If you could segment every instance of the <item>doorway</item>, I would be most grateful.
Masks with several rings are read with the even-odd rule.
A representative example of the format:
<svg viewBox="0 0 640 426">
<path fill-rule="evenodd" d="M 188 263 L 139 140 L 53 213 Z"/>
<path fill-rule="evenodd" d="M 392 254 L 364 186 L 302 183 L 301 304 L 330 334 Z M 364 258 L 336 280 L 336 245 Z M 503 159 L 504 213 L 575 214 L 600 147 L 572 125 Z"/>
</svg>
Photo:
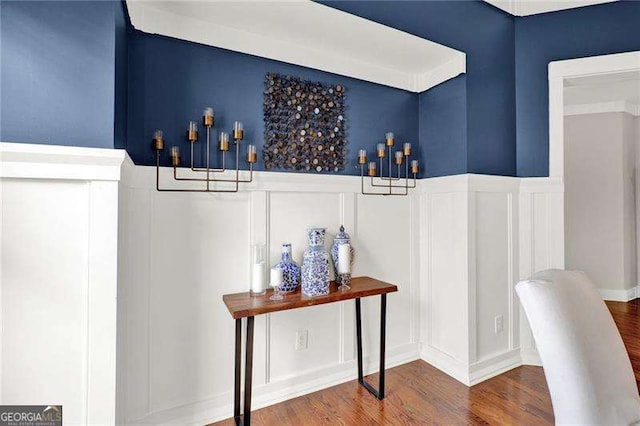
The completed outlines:
<svg viewBox="0 0 640 426">
<path fill-rule="evenodd" d="M 567 70 L 567 66 L 573 66 L 572 73 L 562 75 L 562 174 L 564 185 L 564 203 L 565 269 L 584 270 L 591 277 L 606 300 L 628 301 L 637 298 L 638 272 L 638 241 L 640 202 L 638 167 L 640 155 L 640 57 L 635 53 L 557 62 Z M 628 59 L 621 68 L 621 59 Z"/>
</svg>

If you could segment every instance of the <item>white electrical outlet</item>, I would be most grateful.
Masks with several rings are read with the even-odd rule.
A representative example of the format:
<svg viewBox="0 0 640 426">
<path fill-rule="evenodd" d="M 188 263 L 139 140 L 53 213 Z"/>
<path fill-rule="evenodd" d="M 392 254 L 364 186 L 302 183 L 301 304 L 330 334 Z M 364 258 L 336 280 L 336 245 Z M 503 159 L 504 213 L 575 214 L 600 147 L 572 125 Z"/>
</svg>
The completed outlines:
<svg viewBox="0 0 640 426">
<path fill-rule="evenodd" d="M 503 317 L 502 315 L 499 315 L 495 317 L 495 333 L 497 334 L 503 332 L 504 328 L 504 324 Z"/>
<path fill-rule="evenodd" d="M 302 330 L 296 332 L 296 336 L 295 349 L 298 350 L 306 350 L 308 347 L 308 330 Z"/>
</svg>

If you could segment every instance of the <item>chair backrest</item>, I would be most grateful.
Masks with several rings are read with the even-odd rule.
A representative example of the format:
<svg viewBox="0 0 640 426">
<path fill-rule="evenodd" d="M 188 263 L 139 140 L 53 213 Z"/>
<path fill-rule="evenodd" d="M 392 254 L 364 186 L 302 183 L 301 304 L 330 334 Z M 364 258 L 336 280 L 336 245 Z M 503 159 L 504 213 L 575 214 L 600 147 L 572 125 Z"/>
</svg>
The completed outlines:
<svg viewBox="0 0 640 426">
<path fill-rule="evenodd" d="M 530 324 L 544 370 L 552 400 L 556 424 L 630 424 L 640 421 L 640 399 L 633 370 L 621 337 L 610 313 L 596 288 L 585 273 L 580 271 L 548 270 L 537 273 L 527 280 L 517 283 L 516 289 Z"/>
</svg>

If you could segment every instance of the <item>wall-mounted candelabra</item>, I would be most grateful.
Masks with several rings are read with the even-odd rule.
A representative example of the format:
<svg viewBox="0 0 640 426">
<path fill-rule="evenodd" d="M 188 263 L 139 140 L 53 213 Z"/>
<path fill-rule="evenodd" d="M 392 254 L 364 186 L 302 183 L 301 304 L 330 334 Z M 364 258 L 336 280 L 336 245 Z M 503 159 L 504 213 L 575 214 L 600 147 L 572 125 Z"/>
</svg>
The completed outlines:
<svg viewBox="0 0 640 426">
<path fill-rule="evenodd" d="M 206 108 L 203 113 L 202 123 L 206 131 L 206 159 L 203 165 L 196 167 L 194 163 L 194 148 L 198 140 L 198 124 L 194 121 L 190 121 L 186 134 L 186 138 L 190 146 L 190 176 L 178 176 L 178 170 L 182 164 L 182 158 L 179 146 L 172 146 L 170 150 L 171 164 L 173 168 L 173 177 L 175 181 L 202 182 L 202 188 L 160 188 L 160 167 L 161 153 L 164 148 L 163 132 L 159 130 L 155 131 L 153 139 L 153 147 L 156 151 L 156 187 L 157 191 L 181 192 L 238 192 L 240 183 L 250 183 L 253 179 L 253 166 L 257 161 L 257 153 L 256 146 L 251 144 L 247 145 L 247 161 L 249 165 L 249 179 L 240 179 L 240 147 L 244 136 L 243 123 L 235 121 L 232 134 L 235 147 L 235 178 L 214 178 L 215 174 L 227 171 L 227 153 L 230 149 L 229 140 L 229 134 L 221 131 L 218 136 L 218 148 L 221 153 L 221 163 L 219 168 L 212 167 L 211 160 L 211 153 L 212 149 L 211 136 L 214 125 L 214 112 L 212 108 Z M 226 188 L 211 188 L 213 182 L 221 182 L 230 186 Z"/>
<path fill-rule="evenodd" d="M 377 145 L 377 154 L 378 162 L 374 161 L 368 162 L 367 153 L 363 148 L 359 152 L 358 160 L 361 171 L 361 193 L 365 195 L 402 196 L 408 195 L 409 189 L 416 187 L 416 178 L 419 171 L 418 160 L 409 160 L 412 153 L 412 147 L 410 143 L 403 143 L 403 150 L 398 150 L 392 157 L 392 149 L 395 143 L 395 138 L 393 132 L 388 132 L 385 137 L 386 143 L 381 143 Z M 369 192 L 365 191 L 365 180 L 370 179 L 369 186 L 375 188 L 385 188 Z M 384 174 L 384 168 L 385 158 L 387 158 L 387 175 Z M 404 177 L 402 177 L 402 167 L 404 163 Z M 396 167 L 396 174 L 394 177 L 394 163 Z M 367 175 L 365 178 L 365 165 L 367 168 Z M 410 178 L 410 171 L 413 176 Z"/>
</svg>

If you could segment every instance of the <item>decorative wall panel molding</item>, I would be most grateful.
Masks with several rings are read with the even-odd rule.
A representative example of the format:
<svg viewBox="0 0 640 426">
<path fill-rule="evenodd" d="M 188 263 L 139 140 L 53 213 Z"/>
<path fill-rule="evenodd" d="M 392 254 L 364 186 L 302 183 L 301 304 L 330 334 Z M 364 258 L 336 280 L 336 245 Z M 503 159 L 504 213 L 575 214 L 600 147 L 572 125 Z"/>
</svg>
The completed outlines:
<svg viewBox="0 0 640 426">
<path fill-rule="evenodd" d="M 396 29 L 308 0 L 276 3 L 269 1 L 243 2 L 186 2 L 182 1 L 154 2 L 128 0 L 127 5 L 132 24 L 137 30 L 173 37 L 355 78 L 419 93 L 467 71 L 465 53 Z"/>
<path fill-rule="evenodd" d="M 120 298 L 122 304 L 119 385 L 119 418 L 124 423 L 203 423 L 231 416 L 232 354 L 233 338 L 233 325 L 221 301 L 222 293 L 247 290 L 250 243 L 266 242 L 270 264 L 278 261 L 282 242 L 292 242 L 294 259 L 299 260 L 306 245 L 305 225 L 328 225 L 330 234 L 343 224 L 349 231 L 359 255 L 353 271 L 397 283 L 400 291 L 388 299 L 387 360 L 389 367 L 422 358 L 465 384 L 472 385 L 523 363 L 522 346 L 532 341 L 527 327 L 520 324 L 521 313 L 512 289 L 516 281 L 531 272 L 520 265 L 538 268 L 558 264 L 557 232 L 562 233 L 562 182 L 554 179 L 464 175 L 419 180 L 415 194 L 399 199 L 360 196 L 360 177 L 263 172 L 255 172 L 255 186 L 233 197 L 222 194 L 161 194 L 154 191 L 154 168 L 126 163 L 122 173 Z M 343 304 L 257 317 L 254 368 L 254 406 L 265 406 L 355 378 L 354 304 Z M 375 371 L 379 302 L 371 300 L 363 304 L 364 339 L 367 371 Z M 309 330 L 309 350 L 295 351 L 295 331 Z M 504 332 L 494 334 L 494 316 L 504 316 Z M 535 362 L 535 348 L 527 348 L 528 362 Z M 380 229 L 380 220 L 396 223 L 396 227 Z M 528 241 L 528 250 L 522 250 L 523 241 Z"/>
<path fill-rule="evenodd" d="M 64 421 L 71 424 L 114 424 L 116 407 L 116 322 L 118 181 L 124 152 L 108 149 L 62 147 L 58 146 L 0 143 L 0 245 L 1 294 L 0 315 L 3 326 L 1 335 L 0 404 L 32 404 L 38 401 L 53 401 L 64 406 Z M 24 380 L 26 371 L 38 380 Z"/>
<path fill-rule="evenodd" d="M 137 166 L 127 161 L 123 170 L 120 253 L 121 259 L 119 296 L 123 304 L 120 313 L 120 371 L 119 418 L 124 423 L 191 422 L 202 423 L 230 416 L 232 399 L 233 325 L 222 302 L 222 294 L 247 290 L 249 279 L 249 248 L 252 243 L 262 242 L 268 245 L 268 263 L 278 262 L 282 242 L 293 243 L 293 256 L 298 262 L 307 244 L 305 226 L 322 224 L 328 228 L 327 245 L 342 223 L 348 229 L 358 253 L 353 274 L 368 274 L 399 284 L 400 290 L 388 299 L 387 340 L 387 364 L 392 366 L 418 359 L 419 287 L 417 240 L 419 197 L 406 197 L 400 202 L 365 199 L 358 195 L 360 182 L 358 177 L 262 172 L 255 173 L 256 186 L 232 196 L 221 194 L 177 194 L 157 193 L 154 188 L 154 168 Z M 254 407 L 264 406 L 355 378 L 354 304 L 344 303 L 268 315 L 256 319 L 254 367 Z M 366 370 L 375 372 L 377 355 L 378 300 L 363 301 L 363 334 Z M 309 348 L 303 351 L 295 351 L 295 331 L 308 330 Z M 412 218 L 393 227 L 380 228 L 379 221 L 395 221 L 400 217 Z M 381 249 L 389 244 L 398 248 L 392 252 Z"/>
</svg>

